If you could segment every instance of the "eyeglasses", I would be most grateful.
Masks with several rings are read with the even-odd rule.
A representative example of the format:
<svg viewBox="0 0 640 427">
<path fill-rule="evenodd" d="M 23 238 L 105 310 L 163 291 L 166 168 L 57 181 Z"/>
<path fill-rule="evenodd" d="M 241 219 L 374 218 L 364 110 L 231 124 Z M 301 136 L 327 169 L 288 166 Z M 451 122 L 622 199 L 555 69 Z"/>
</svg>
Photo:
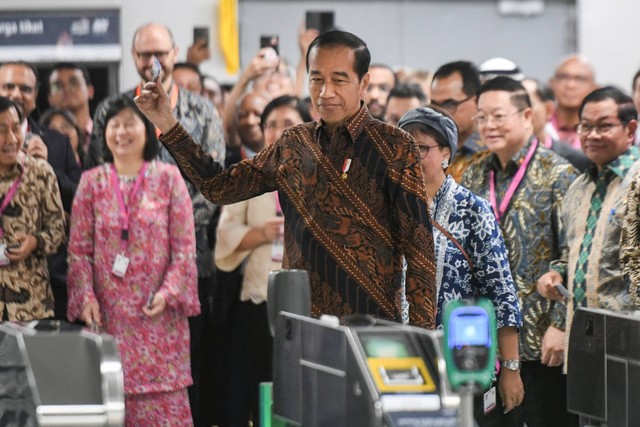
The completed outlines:
<svg viewBox="0 0 640 427">
<path fill-rule="evenodd" d="M 17 88 L 22 94 L 27 95 L 33 94 L 35 90 L 36 89 L 32 86 L 24 84 L 6 83 L 2 85 L 2 87 L 3 91 L 8 92 L 12 92 Z"/>
<path fill-rule="evenodd" d="M 476 115 L 473 119 L 478 126 L 484 126 L 488 124 L 490 120 L 497 126 L 504 125 L 509 117 L 513 116 L 522 112 L 524 110 L 518 110 L 512 113 L 505 113 L 487 114 L 481 113 Z"/>
<path fill-rule="evenodd" d="M 423 158 L 425 158 L 428 154 L 430 149 L 437 148 L 440 146 L 436 144 L 436 145 L 431 146 L 425 145 L 420 145 L 419 143 L 418 148 L 420 153 L 420 157 Z"/>
<path fill-rule="evenodd" d="M 136 54 L 138 58 L 142 60 L 147 61 L 151 60 L 154 56 L 161 60 L 165 59 L 171 52 L 173 50 L 169 49 L 171 50 L 164 51 L 160 51 L 140 52 L 136 51 Z"/>
<path fill-rule="evenodd" d="M 73 78 L 69 79 L 68 83 L 59 80 L 57 81 L 51 82 L 50 87 L 51 92 L 56 92 L 61 91 L 67 88 L 71 90 L 75 90 L 81 86 L 81 81 L 76 78 Z"/>
<path fill-rule="evenodd" d="M 614 127 L 621 126 L 625 126 L 622 122 L 614 123 L 605 122 L 595 125 L 588 123 L 581 123 L 576 126 L 577 133 L 583 136 L 588 136 L 594 129 L 597 134 L 602 136 L 611 133 Z"/>
<path fill-rule="evenodd" d="M 561 83 L 565 84 L 571 81 L 575 82 L 577 84 L 582 85 L 590 83 L 591 79 L 589 77 L 582 75 L 573 75 L 565 73 L 559 73 L 554 76 L 554 79 Z"/>
<path fill-rule="evenodd" d="M 441 108 L 452 114 L 456 112 L 458 107 L 463 103 L 468 101 L 474 97 L 474 95 L 472 95 L 460 100 L 448 99 L 442 102 L 438 102 L 433 100 L 431 101 L 431 105 Z"/>
</svg>

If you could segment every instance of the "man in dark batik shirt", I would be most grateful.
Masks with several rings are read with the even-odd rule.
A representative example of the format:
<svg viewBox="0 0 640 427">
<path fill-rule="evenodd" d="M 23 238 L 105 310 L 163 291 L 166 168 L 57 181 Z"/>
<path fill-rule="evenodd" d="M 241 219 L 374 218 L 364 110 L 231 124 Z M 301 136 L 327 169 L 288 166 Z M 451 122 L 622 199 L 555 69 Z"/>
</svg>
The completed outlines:
<svg viewBox="0 0 640 427">
<path fill-rule="evenodd" d="M 560 212 L 564 195 L 577 175 L 575 169 L 563 158 L 542 146 L 533 135 L 533 114 L 529 97 L 521 83 L 501 75 L 484 83 L 478 93 L 478 113 L 475 120 L 489 153 L 468 167 L 462 179 L 462 185 L 490 202 L 503 234 L 508 253 L 509 262 L 519 299 L 523 322 L 519 339 L 519 354 L 522 362 L 520 375 L 526 392 L 522 404 L 506 414 L 501 410 L 500 393 L 496 395 L 496 408 L 484 414 L 482 405 L 476 408 L 476 420 L 481 427 L 536 427 L 569 427 L 573 425 L 566 408 L 566 379 L 558 365 L 563 362 L 554 345 L 558 338 L 564 339 L 565 308 L 563 304 L 549 301 L 536 292 L 536 280 L 548 270 L 551 262 L 559 257 L 564 237 Z M 518 364 L 507 365 L 503 361 L 499 375 L 512 375 Z"/>
<path fill-rule="evenodd" d="M 285 243 L 284 268 L 306 269 L 310 276 L 313 314 L 349 315 L 353 313 L 366 314 L 400 321 L 402 297 L 401 284 L 403 257 L 407 260 L 406 298 L 410 305 L 409 322 L 427 328 L 434 328 L 436 292 L 434 273 L 434 251 L 425 191 L 415 142 L 407 133 L 372 118 L 362 102 L 368 83 L 369 51 L 362 40 L 350 33 L 332 30 L 316 38 L 308 48 L 307 63 L 311 99 L 323 120 L 289 128 L 278 141 L 258 154 L 225 170 L 210 157 L 204 154 L 172 115 L 166 94 L 160 86 L 150 82 L 136 101 L 141 109 L 163 132 L 161 140 L 176 159 L 182 170 L 207 198 L 217 203 L 233 203 L 278 189 L 285 219 Z"/>
</svg>

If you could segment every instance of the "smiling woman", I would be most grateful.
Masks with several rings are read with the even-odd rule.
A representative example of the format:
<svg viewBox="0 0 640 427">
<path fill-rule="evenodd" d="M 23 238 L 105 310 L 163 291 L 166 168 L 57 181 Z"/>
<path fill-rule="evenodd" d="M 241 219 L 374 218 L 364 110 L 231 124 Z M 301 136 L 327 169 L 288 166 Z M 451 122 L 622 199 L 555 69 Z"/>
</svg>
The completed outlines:
<svg viewBox="0 0 640 427">
<path fill-rule="evenodd" d="M 186 388 L 192 383 L 189 358 L 189 327 L 187 317 L 200 314 L 197 290 L 197 272 L 195 260 L 195 236 L 192 207 L 188 191 L 177 167 L 154 161 L 158 151 L 155 129 L 143 116 L 130 98 L 124 96 L 115 100 L 106 113 L 104 135 L 107 164 L 91 169 L 82 175 L 72 210 L 69 251 L 69 319 L 81 319 L 89 325 L 98 326 L 116 337 L 124 368 L 126 425 L 190 425 L 191 417 Z"/>
</svg>

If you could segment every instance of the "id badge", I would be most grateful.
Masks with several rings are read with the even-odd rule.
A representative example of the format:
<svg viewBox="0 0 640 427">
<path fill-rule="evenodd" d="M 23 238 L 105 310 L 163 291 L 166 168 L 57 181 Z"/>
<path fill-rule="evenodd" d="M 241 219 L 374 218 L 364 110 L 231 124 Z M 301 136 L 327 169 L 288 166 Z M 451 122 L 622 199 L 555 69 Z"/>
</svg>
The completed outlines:
<svg viewBox="0 0 640 427">
<path fill-rule="evenodd" d="M 496 387 L 492 387 L 485 393 L 484 394 L 483 399 L 484 413 L 485 415 L 489 413 L 496 408 Z"/>
<path fill-rule="evenodd" d="M 272 242 L 272 251 L 271 255 L 272 261 L 277 262 L 282 262 L 283 260 L 284 248 L 284 242 L 282 239 L 278 239 Z"/>
<path fill-rule="evenodd" d="M 1 245 L 0 243 L 0 266 L 6 266 L 10 264 L 10 260 L 7 258 L 6 253 L 6 244 L 2 243 Z"/>
<path fill-rule="evenodd" d="M 121 254 L 118 254 L 115 260 L 113 265 L 112 272 L 115 276 L 122 278 L 125 276 L 128 266 L 130 261 L 129 258 Z"/>
</svg>

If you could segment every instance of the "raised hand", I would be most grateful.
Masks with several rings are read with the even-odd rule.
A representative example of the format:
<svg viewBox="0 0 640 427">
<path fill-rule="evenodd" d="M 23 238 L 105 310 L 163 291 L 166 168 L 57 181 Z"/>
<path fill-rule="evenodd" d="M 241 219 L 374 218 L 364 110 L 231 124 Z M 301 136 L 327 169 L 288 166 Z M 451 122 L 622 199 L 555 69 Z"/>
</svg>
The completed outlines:
<svg viewBox="0 0 640 427">
<path fill-rule="evenodd" d="M 135 103 L 141 111 L 162 133 L 166 133 L 174 127 L 178 121 L 173 112 L 169 97 L 163 86 L 157 81 L 148 82 L 144 85 L 140 95 L 134 98 Z"/>
</svg>

